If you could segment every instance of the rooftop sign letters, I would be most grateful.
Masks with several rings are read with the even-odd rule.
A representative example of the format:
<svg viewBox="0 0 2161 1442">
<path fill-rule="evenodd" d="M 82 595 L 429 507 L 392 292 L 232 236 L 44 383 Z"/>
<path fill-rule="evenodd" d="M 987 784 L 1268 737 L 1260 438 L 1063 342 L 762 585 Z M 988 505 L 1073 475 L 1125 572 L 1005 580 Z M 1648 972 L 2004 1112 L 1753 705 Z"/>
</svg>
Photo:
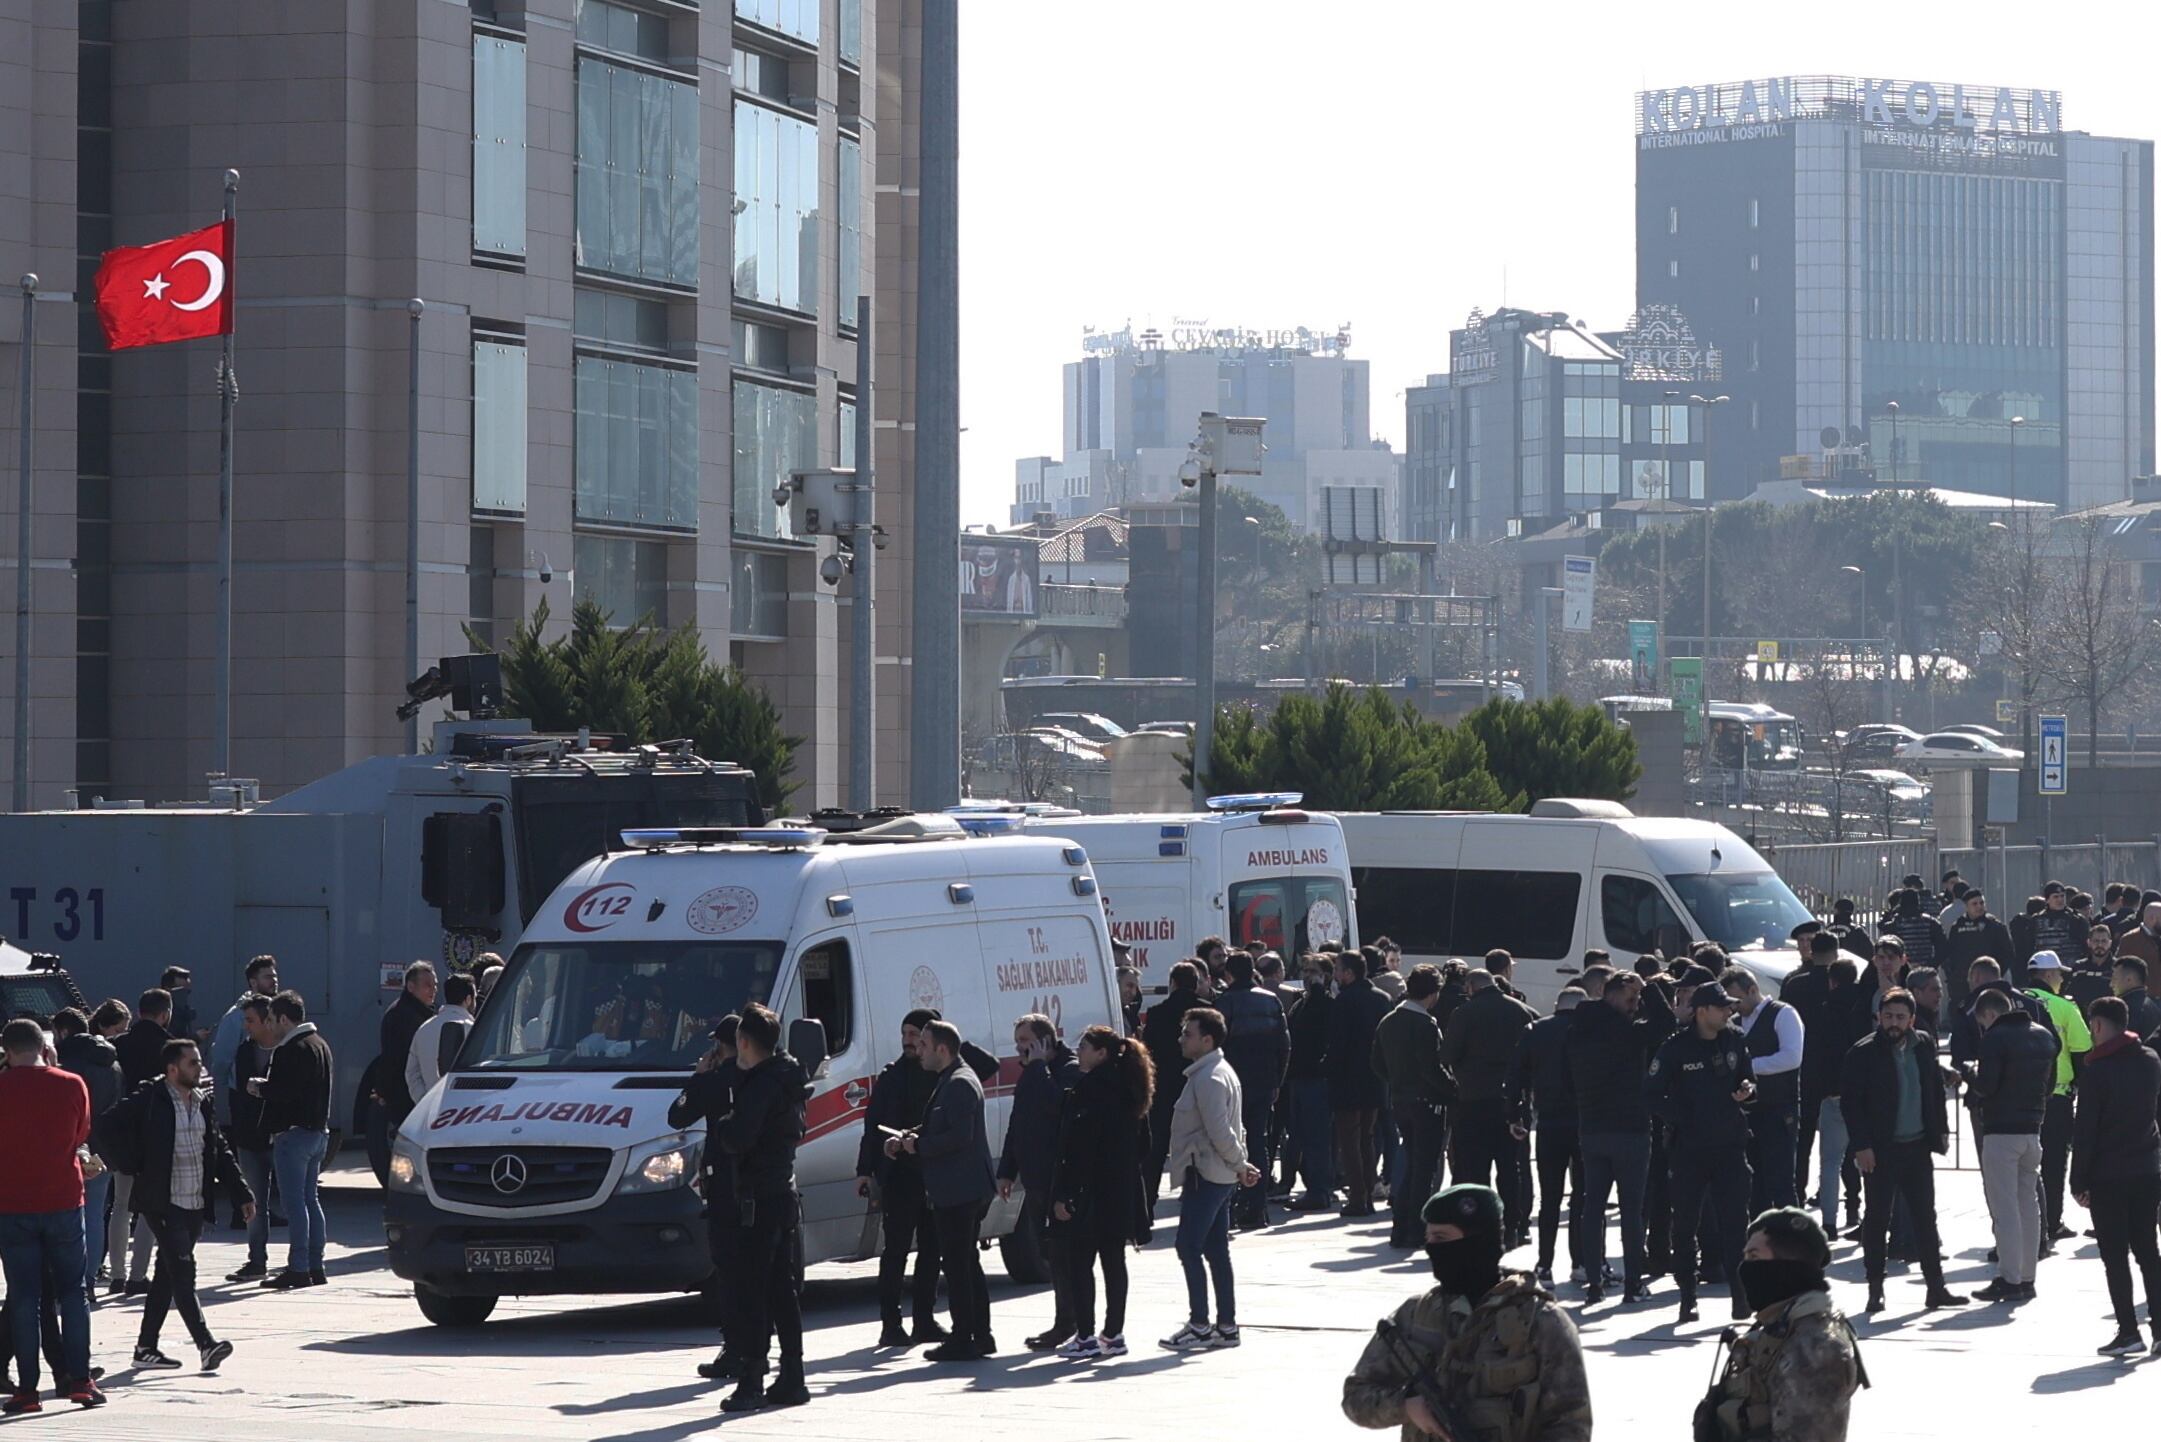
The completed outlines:
<svg viewBox="0 0 2161 1442">
<path fill-rule="evenodd" d="M 1966 131 L 1997 135 L 2054 135 L 2062 130 L 2061 92 L 1916 81 L 1815 76 L 1756 79 L 1640 92 L 1636 130 L 1645 148 L 1699 142 L 1678 137 L 1756 127 L 1750 134 L 1777 134 L 1779 126 L 1797 119 L 1843 119 L 1875 128 Z"/>
<path fill-rule="evenodd" d="M 1219 325 L 1197 320 L 1175 320 L 1166 331 L 1151 325 L 1136 331 L 1131 324 L 1115 331 L 1083 330 L 1083 351 L 1091 356 L 1139 351 L 1162 351 L 1233 356 L 1251 353 L 1281 353 L 1336 358 L 1346 357 L 1350 344 L 1350 327 L 1347 323 L 1331 329 L 1302 327 L 1259 330 Z"/>
</svg>

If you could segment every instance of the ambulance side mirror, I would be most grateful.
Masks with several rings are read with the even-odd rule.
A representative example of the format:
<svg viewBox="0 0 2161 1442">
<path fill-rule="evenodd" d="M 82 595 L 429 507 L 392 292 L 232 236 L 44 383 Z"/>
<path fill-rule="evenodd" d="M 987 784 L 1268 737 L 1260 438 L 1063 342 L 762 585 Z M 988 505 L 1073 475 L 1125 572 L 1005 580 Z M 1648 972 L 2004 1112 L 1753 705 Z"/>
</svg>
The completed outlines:
<svg viewBox="0 0 2161 1442">
<path fill-rule="evenodd" d="M 827 1068 L 828 1054 L 825 1028 L 823 1022 L 814 1018 L 800 1018 L 790 1022 L 787 1039 L 788 1049 L 810 1078 L 816 1079 L 823 1076 Z"/>
</svg>

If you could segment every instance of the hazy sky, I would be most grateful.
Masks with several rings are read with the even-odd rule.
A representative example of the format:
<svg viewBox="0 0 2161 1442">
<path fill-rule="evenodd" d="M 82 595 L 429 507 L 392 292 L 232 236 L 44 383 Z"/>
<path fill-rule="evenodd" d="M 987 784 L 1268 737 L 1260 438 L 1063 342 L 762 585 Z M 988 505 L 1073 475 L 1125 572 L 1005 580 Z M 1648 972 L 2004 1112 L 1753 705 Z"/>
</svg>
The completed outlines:
<svg viewBox="0 0 2161 1442">
<path fill-rule="evenodd" d="M 1017 456 L 1059 453 L 1061 364 L 1078 356 L 1082 327 L 1185 318 L 1258 329 L 1352 325 L 1354 355 L 1371 360 L 1374 431 L 1401 446 L 1404 387 L 1447 365 L 1447 334 L 1474 305 L 1566 310 L 1600 328 L 1619 328 L 1633 306 L 1633 95 L 1640 89 L 1768 76 L 1839 74 L 2062 90 L 2065 127 L 2109 135 L 2161 135 L 2161 96 L 2152 71 L 2154 24 L 2135 3 L 1869 5 L 1836 0 L 1688 13 L 1671 7 L 1539 3 L 1468 6 L 1432 0 L 962 0 L 961 207 L 963 520 L 1005 524 Z"/>
</svg>

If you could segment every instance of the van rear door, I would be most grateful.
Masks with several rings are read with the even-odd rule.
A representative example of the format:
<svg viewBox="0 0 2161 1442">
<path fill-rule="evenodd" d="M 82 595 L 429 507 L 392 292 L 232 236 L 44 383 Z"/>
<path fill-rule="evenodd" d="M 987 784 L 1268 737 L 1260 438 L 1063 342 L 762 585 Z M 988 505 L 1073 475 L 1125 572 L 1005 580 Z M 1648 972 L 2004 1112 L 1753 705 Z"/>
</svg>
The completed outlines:
<svg viewBox="0 0 2161 1442">
<path fill-rule="evenodd" d="M 823 1074 L 811 1079 L 812 1093 L 805 1120 L 804 1148 L 825 1155 L 849 1154 L 846 1166 L 805 1165 L 797 1172 L 806 1226 L 862 1214 L 866 1204 L 855 1193 L 852 1161 L 871 1084 L 877 1070 L 860 950 L 852 928 L 839 928 L 804 940 L 778 1007 L 785 1031 L 797 1019 L 816 1019 L 824 1025 L 828 1058 Z"/>
</svg>

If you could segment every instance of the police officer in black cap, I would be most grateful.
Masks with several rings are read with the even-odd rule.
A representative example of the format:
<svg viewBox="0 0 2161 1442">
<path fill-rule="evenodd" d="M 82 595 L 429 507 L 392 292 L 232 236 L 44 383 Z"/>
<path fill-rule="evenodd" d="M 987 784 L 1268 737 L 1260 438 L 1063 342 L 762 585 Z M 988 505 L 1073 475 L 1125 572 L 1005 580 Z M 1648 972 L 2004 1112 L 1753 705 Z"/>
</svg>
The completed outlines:
<svg viewBox="0 0 2161 1442">
<path fill-rule="evenodd" d="M 1733 1342 L 1727 1366 L 1698 1412 L 1696 1437 L 1717 1442 L 1843 1442 L 1847 1434 L 1850 1398 L 1867 1380 L 1850 1323 L 1830 1301 L 1826 1270 L 1831 1260 L 1827 1239 L 1813 1216 L 1792 1207 L 1764 1211 L 1751 1225 L 1738 1274 L 1737 1295 L 1744 1295 L 1753 1320 L 1747 1332 Z"/>
<path fill-rule="evenodd" d="M 1400 1306 L 1378 1329 L 1344 1384 L 1343 1411 L 1352 1422 L 1366 1428 L 1400 1427 L 1402 1442 L 1426 1442 L 1437 1435 L 1458 1442 L 1588 1442 L 1592 1433 L 1592 1412 L 1580 1343 L 1572 1321 L 1530 1273 L 1503 1269 L 1503 1207 L 1498 1193 L 1484 1185 L 1458 1184 L 1435 1194 L 1422 1209 L 1426 1247 L 1437 1286 Z"/>
<path fill-rule="evenodd" d="M 1708 1235 L 1717 1265 L 1730 1276 L 1739 1259 L 1752 1177 L 1747 1158 L 1748 1124 L 1744 1108 L 1756 1091 L 1746 1040 L 1731 1024 L 1735 1005 L 1717 981 L 1704 981 L 1689 992 L 1692 1025 L 1668 1038 L 1660 1047 L 1650 1066 L 1649 1089 L 1653 1111 L 1666 1126 L 1674 1273 L 1680 1292 L 1680 1321 L 1696 1320 L 1698 1225 L 1708 1219 Z M 1738 1288 L 1733 1293 L 1734 1316 L 1748 1315 Z"/>
</svg>

